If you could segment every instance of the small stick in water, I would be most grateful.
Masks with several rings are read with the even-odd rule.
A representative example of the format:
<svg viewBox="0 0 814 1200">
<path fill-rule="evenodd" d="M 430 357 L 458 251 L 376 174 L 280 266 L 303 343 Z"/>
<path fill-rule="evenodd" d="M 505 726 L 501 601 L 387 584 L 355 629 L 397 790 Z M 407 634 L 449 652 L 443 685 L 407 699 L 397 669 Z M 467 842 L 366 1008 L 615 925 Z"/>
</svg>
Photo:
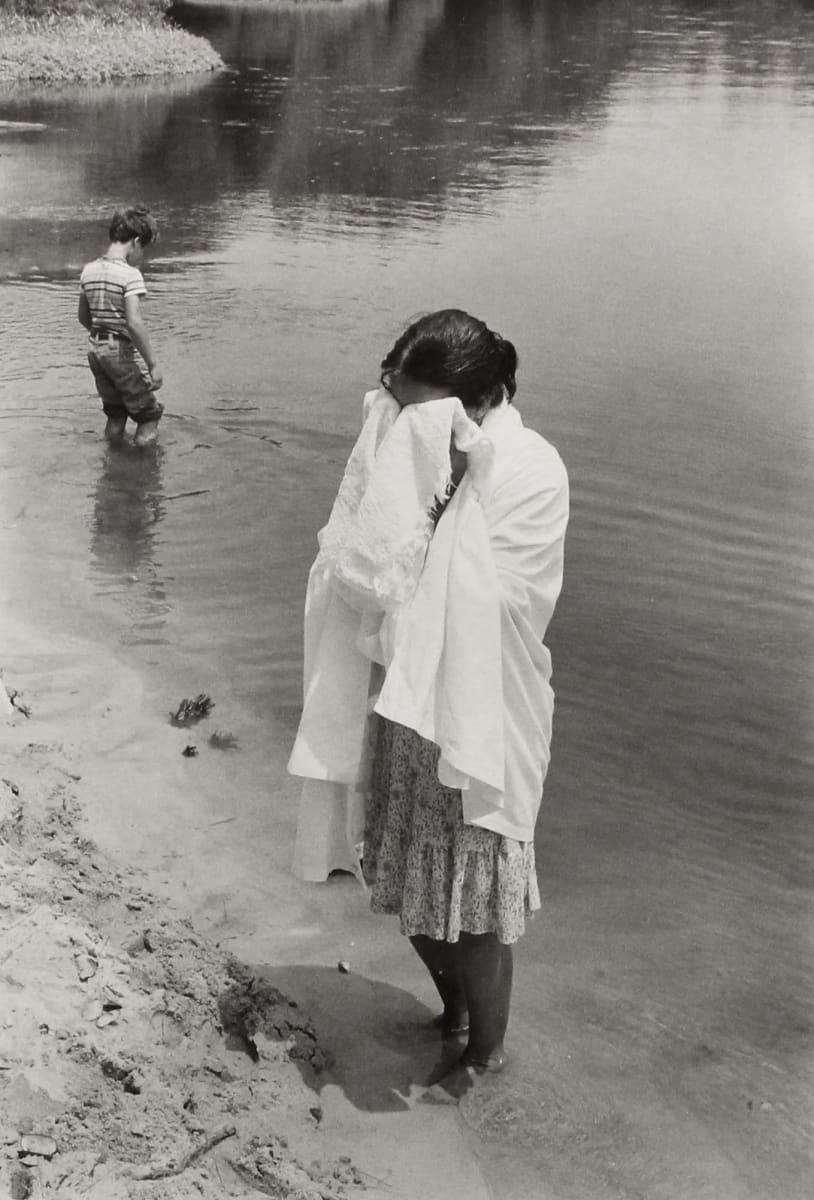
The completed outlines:
<svg viewBox="0 0 814 1200">
<path fill-rule="evenodd" d="M 193 497 L 209 493 L 211 489 L 201 489 L 184 492 L 164 497 L 166 501 L 178 500 L 182 498 Z"/>
</svg>

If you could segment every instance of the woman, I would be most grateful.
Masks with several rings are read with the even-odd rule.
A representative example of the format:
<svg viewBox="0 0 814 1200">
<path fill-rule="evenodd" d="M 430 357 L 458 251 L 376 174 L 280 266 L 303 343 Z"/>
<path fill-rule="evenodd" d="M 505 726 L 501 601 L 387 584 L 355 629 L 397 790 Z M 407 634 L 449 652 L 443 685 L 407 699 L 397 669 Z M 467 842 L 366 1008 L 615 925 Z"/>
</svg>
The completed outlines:
<svg viewBox="0 0 814 1200">
<path fill-rule="evenodd" d="M 548 762 L 553 708 L 550 659 L 542 641 L 561 587 L 568 495 L 567 473 L 555 449 L 523 424 L 513 405 L 517 356 L 513 345 L 461 310 L 441 310 L 408 326 L 382 363 L 381 389 L 366 396 L 366 423 L 351 458 L 311 574 L 306 612 L 306 690 L 304 712 L 289 768 L 305 777 L 295 868 L 306 878 L 325 878 L 331 868 L 357 867 L 361 844 L 373 911 L 400 915 L 402 929 L 429 971 L 444 1005 L 436 1023 L 446 1048 L 432 1082 L 431 1098 L 459 1097 L 478 1075 L 502 1069 L 512 983 L 512 945 L 524 931 L 525 914 L 539 907 L 532 838 Z"/>
</svg>

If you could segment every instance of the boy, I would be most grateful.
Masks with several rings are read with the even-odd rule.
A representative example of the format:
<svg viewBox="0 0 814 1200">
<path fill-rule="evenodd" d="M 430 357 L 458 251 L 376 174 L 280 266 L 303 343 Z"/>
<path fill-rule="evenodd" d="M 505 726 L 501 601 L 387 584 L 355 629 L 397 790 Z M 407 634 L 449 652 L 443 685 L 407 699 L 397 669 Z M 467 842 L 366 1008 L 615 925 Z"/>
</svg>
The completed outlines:
<svg viewBox="0 0 814 1200">
<path fill-rule="evenodd" d="M 80 276 L 79 321 L 89 332 L 91 345 L 88 359 L 107 419 L 105 435 L 109 440 L 119 440 L 124 432 L 128 416 L 136 423 L 135 445 L 145 445 L 156 442 L 158 422 L 165 409 L 155 396 L 163 381 L 140 310 L 140 299 L 147 291 L 139 266 L 145 248 L 158 237 L 157 224 L 147 208 L 133 207 L 114 213 L 109 230 L 110 244 L 105 254 L 84 266 Z"/>
</svg>

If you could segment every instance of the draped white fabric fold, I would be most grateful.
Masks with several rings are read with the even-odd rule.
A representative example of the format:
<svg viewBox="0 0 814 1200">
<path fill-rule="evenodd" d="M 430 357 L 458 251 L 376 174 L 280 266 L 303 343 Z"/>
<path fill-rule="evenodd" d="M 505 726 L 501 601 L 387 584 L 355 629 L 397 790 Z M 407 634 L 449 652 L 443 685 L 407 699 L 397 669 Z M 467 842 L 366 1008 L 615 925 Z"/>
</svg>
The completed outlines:
<svg viewBox="0 0 814 1200">
<path fill-rule="evenodd" d="M 567 474 L 555 449 L 523 425 L 515 408 L 507 404 L 488 412 L 481 431 L 467 419 L 458 400 L 433 401 L 395 413 L 381 392 L 365 397 L 366 422 L 351 457 L 309 578 L 305 620 L 304 710 L 288 769 L 304 778 L 293 869 L 304 878 L 325 879 L 332 869 L 357 870 L 370 765 L 369 718 L 372 711 L 410 727 L 440 747 L 439 779 L 463 791 L 464 819 L 525 842 L 532 837 L 548 762 L 553 708 L 550 657 L 541 642 L 561 586 L 564 535 L 568 514 Z M 448 484 L 450 436 L 469 456 L 467 473 L 434 531 L 427 514 L 434 496 Z"/>
</svg>

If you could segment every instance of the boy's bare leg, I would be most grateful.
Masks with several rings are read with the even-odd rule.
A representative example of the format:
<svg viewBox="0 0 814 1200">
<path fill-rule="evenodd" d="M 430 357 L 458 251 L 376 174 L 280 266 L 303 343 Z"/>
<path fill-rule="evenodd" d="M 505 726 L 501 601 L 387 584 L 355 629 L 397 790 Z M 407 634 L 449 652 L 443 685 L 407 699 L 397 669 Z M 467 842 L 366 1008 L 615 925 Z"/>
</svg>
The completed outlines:
<svg viewBox="0 0 814 1200">
<path fill-rule="evenodd" d="M 109 441 L 117 441 L 121 439 L 124 433 L 127 419 L 127 414 L 123 415 L 109 416 L 107 418 L 104 434 L 105 438 Z"/>
<path fill-rule="evenodd" d="M 141 446 L 154 444 L 157 440 L 158 419 L 139 423 L 134 439 L 134 444 Z"/>
</svg>

